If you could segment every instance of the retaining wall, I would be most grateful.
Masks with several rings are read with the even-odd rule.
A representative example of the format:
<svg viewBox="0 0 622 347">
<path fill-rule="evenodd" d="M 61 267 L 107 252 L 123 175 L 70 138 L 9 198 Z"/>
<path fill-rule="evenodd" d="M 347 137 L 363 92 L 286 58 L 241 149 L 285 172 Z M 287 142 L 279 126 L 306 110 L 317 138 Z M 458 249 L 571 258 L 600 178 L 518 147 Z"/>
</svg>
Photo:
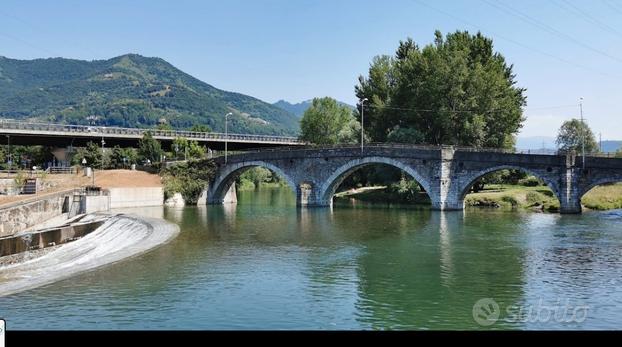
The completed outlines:
<svg viewBox="0 0 622 347">
<path fill-rule="evenodd" d="M 164 195 L 162 187 L 125 187 L 121 188 L 107 188 L 110 192 L 110 208 L 144 207 L 153 206 L 162 206 L 164 202 Z"/>
</svg>

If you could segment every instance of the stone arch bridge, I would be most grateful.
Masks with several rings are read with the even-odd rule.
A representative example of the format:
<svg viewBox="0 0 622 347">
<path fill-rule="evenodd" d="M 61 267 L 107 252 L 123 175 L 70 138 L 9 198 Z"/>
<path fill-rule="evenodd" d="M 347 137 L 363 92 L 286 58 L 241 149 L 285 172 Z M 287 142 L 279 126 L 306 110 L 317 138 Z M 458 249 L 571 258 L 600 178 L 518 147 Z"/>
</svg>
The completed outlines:
<svg viewBox="0 0 622 347">
<path fill-rule="evenodd" d="M 284 178 L 296 194 L 297 204 L 301 206 L 331 206 L 334 193 L 340 184 L 348 175 L 366 165 L 387 164 L 401 169 L 414 178 L 423 187 L 430 197 L 433 210 L 463 210 L 465 196 L 476 181 L 484 175 L 503 169 L 518 169 L 533 175 L 542 180 L 549 186 L 559 200 L 561 213 L 581 213 L 581 197 L 596 185 L 609 183 L 622 182 L 622 158 L 585 157 L 585 169 L 581 157 L 572 154 L 562 155 L 519 154 L 492 150 L 476 150 L 471 148 L 385 145 L 372 145 L 364 148 L 363 153 L 359 147 L 312 148 L 306 147 L 273 149 L 229 155 L 226 161 L 223 157 L 216 158 L 217 174 L 208 186 L 207 204 L 218 204 L 235 202 L 235 179 L 247 169 L 258 166 L 269 169 Z"/>
</svg>

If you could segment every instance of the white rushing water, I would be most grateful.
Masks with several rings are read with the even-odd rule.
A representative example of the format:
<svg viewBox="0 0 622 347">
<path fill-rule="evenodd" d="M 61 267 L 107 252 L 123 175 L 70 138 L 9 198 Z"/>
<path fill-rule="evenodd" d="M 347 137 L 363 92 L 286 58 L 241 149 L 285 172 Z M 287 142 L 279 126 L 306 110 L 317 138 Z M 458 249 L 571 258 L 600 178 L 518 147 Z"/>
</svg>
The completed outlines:
<svg viewBox="0 0 622 347">
<path fill-rule="evenodd" d="M 78 240 L 59 246 L 55 249 L 39 257 L 26 261 L 0 267 L 0 296 L 4 296 L 58 281 L 92 269 L 116 262 L 138 255 L 167 242 L 176 237 L 179 232 L 179 226 L 157 218 L 140 217 L 129 215 L 116 215 L 111 217 L 101 226 L 94 231 Z M 101 216 L 86 216 L 82 221 L 99 218 Z"/>
</svg>

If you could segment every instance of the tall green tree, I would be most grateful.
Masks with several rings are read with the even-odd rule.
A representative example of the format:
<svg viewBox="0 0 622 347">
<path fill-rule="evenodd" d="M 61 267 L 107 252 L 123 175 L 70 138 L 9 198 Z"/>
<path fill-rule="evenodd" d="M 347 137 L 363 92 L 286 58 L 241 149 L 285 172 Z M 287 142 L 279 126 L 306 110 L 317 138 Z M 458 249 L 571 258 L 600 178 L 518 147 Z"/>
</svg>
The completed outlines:
<svg viewBox="0 0 622 347">
<path fill-rule="evenodd" d="M 349 143 L 356 142 L 356 138 L 357 128 L 360 132 L 360 124 L 355 120 L 351 110 L 348 107 L 340 105 L 335 99 L 328 97 L 322 98 L 314 98 L 311 105 L 305 112 L 301 120 L 301 139 L 315 144 L 326 145 L 330 145 L 340 143 Z"/>
<path fill-rule="evenodd" d="M 410 38 L 400 43 L 394 56 L 380 56 L 373 59 L 367 77 L 361 76 L 354 92 L 360 100 L 367 98 L 364 111 L 365 131 L 375 141 L 382 142 L 392 140 L 413 143 L 444 144 L 485 147 L 511 147 L 524 119 L 522 115 L 522 106 L 526 105 L 525 89 L 516 86 L 515 75 L 503 56 L 493 50 L 493 41 L 479 33 L 472 35 L 465 31 L 450 33 L 445 38 L 436 30 L 434 43 L 421 48 Z M 360 120 L 361 107 L 359 103 L 358 116 Z"/>
<path fill-rule="evenodd" d="M 83 165 L 82 163 L 83 159 L 86 159 L 86 163 L 85 166 L 92 167 L 98 169 L 102 168 L 103 161 L 103 157 L 102 148 L 97 144 L 89 140 L 86 147 L 78 148 L 72 158 L 72 165 Z"/>
<path fill-rule="evenodd" d="M 559 130 L 559 131 L 556 141 L 559 149 L 563 151 L 575 151 L 580 153 L 583 150 L 582 145 L 584 140 L 586 153 L 593 153 L 599 151 L 599 146 L 592 131 L 587 124 L 577 119 L 573 119 L 563 123 Z"/>
<path fill-rule="evenodd" d="M 137 151 L 133 148 L 123 148 L 117 145 L 112 149 L 112 152 L 110 153 L 109 162 L 109 167 L 114 168 L 125 168 L 132 164 L 136 164 L 138 160 L 138 156 Z"/>
<path fill-rule="evenodd" d="M 206 148 L 198 144 L 197 140 L 189 140 L 186 138 L 179 137 L 174 139 L 172 148 L 173 148 L 176 159 L 180 157 L 188 159 L 201 159 L 205 157 L 206 152 Z"/>
<path fill-rule="evenodd" d="M 146 160 L 150 160 L 152 163 L 159 162 L 163 153 L 160 142 L 153 138 L 151 132 L 147 131 L 139 142 L 139 146 L 138 153 L 141 158 Z"/>
</svg>

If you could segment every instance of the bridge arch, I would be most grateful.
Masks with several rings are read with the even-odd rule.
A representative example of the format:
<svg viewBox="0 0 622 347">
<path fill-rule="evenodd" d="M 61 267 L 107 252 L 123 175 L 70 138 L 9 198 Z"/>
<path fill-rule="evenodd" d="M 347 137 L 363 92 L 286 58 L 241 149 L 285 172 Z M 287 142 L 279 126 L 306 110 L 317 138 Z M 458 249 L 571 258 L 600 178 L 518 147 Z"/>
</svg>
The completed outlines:
<svg viewBox="0 0 622 347">
<path fill-rule="evenodd" d="M 429 193 L 431 188 L 429 180 L 412 166 L 398 160 L 391 158 L 374 156 L 372 157 L 368 157 L 356 159 L 350 161 L 336 169 L 332 173 L 323 183 L 320 188 L 319 193 L 320 199 L 327 205 L 332 205 L 332 199 L 337 189 L 346 178 L 355 171 L 366 166 L 376 164 L 384 164 L 398 168 L 404 171 L 420 184 L 430 196 L 431 200 L 433 198 Z"/>
<path fill-rule="evenodd" d="M 622 172 L 621 174 L 602 177 L 594 180 L 582 186 L 578 193 L 578 197 L 580 201 L 589 191 L 598 186 L 603 185 L 619 183 L 622 183 Z"/>
<path fill-rule="evenodd" d="M 285 180 L 295 194 L 297 191 L 297 186 L 294 180 L 282 169 L 275 165 L 265 161 L 248 161 L 239 163 L 227 165 L 225 169 L 211 182 L 208 188 L 208 203 L 222 203 L 224 200 L 227 193 L 238 177 L 245 171 L 254 167 L 263 167 L 275 173 Z"/>
<path fill-rule="evenodd" d="M 467 195 L 474 184 L 480 179 L 488 174 L 503 170 L 516 170 L 524 172 L 541 180 L 552 190 L 556 198 L 561 202 L 561 193 L 558 181 L 541 172 L 520 166 L 510 165 L 499 165 L 472 173 L 461 181 L 465 182 L 461 185 L 458 197 L 460 201 L 464 201 L 465 196 Z"/>
</svg>

